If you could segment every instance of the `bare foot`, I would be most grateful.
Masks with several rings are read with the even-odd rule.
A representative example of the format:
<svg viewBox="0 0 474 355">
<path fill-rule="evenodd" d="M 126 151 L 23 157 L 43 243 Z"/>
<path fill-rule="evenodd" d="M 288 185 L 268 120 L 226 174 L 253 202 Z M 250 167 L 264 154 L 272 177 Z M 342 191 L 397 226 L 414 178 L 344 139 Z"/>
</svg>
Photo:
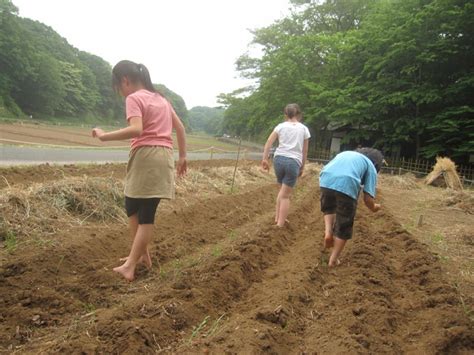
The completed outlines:
<svg viewBox="0 0 474 355">
<path fill-rule="evenodd" d="M 341 263 L 342 262 L 338 259 L 337 258 L 335 262 L 331 262 L 331 260 L 328 264 L 328 266 L 331 267 L 339 266 Z"/>
<path fill-rule="evenodd" d="M 276 226 L 282 228 L 286 225 L 289 225 L 290 223 L 288 219 L 285 219 L 284 223 L 282 224 L 284 225 L 280 225 L 276 222 L 277 223 Z"/>
<path fill-rule="evenodd" d="M 325 236 L 324 239 L 324 246 L 327 250 L 328 249 L 334 246 L 334 238 L 331 236 Z"/>
<path fill-rule="evenodd" d="M 132 281 L 134 280 L 134 268 L 127 266 L 125 265 L 127 264 L 123 264 L 123 265 L 112 269 L 114 271 L 122 275 L 126 280 L 131 282 Z"/>
<path fill-rule="evenodd" d="M 148 251 L 146 253 L 141 256 L 137 263 L 145 265 L 146 268 L 151 269 L 152 265 L 151 257 Z M 118 260 L 125 262 L 127 261 L 129 257 L 127 256 L 128 257 L 123 257 Z"/>
</svg>

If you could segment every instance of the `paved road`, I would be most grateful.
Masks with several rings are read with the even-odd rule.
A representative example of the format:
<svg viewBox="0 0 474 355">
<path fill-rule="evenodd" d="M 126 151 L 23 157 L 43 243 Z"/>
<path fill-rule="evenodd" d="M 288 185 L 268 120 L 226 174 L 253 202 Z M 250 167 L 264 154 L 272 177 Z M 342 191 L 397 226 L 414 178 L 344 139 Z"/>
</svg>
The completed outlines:
<svg viewBox="0 0 474 355">
<path fill-rule="evenodd" d="M 0 166 L 25 165 L 48 163 L 55 164 L 86 163 L 126 162 L 128 158 L 128 150 L 121 150 L 117 149 L 113 150 L 99 149 L 69 149 L 47 148 L 17 147 L 19 146 L 0 145 Z M 189 160 L 207 160 L 211 158 L 210 152 L 191 152 L 187 154 Z M 235 159 L 237 155 L 236 153 L 214 153 L 212 159 Z M 261 158 L 261 153 L 247 153 L 241 158 L 253 159 L 257 160 Z M 177 151 L 174 156 L 177 158 Z"/>
</svg>

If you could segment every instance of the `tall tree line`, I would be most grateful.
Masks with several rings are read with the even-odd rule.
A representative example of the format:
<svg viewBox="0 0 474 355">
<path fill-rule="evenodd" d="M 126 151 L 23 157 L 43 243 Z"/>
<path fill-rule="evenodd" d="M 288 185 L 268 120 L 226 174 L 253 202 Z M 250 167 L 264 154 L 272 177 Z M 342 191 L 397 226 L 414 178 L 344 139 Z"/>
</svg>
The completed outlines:
<svg viewBox="0 0 474 355">
<path fill-rule="evenodd" d="M 116 121 L 123 119 L 124 112 L 123 101 L 111 88 L 111 65 L 99 57 L 76 49 L 50 27 L 39 22 L 18 16 L 18 8 L 9 0 L 0 0 L 0 115 L 11 116 L 55 117 L 69 119 Z M 157 89 L 169 99 L 177 112 L 187 124 L 187 109 L 183 99 L 163 85 L 156 85 Z"/>
<path fill-rule="evenodd" d="M 474 3 L 469 0 L 292 0 L 291 14 L 267 27 L 255 30 L 253 43 L 260 46 L 263 54 L 259 59 L 244 55 L 235 63 L 242 76 L 256 80 L 256 85 L 219 96 L 225 107 L 224 130 L 241 135 L 252 134 L 257 131 L 264 137 L 282 117 L 282 109 L 286 103 L 297 102 L 303 107 L 305 123 L 313 130 L 313 143 L 323 144 L 327 127 L 348 126 L 354 128 L 344 139 L 349 142 L 371 141 L 376 146 L 389 152 L 400 146 L 408 147 L 412 155 L 430 158 L 444 153 L 464 163 L 474 151 L 474 67 L 473 54 Z"/>
</svg>

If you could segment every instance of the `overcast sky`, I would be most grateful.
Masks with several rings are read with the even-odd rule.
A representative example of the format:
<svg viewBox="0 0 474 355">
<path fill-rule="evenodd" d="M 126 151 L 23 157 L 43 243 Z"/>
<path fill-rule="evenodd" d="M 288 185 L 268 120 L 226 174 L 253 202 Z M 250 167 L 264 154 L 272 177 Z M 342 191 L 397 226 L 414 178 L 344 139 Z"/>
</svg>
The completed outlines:
<svg viewBox="0 0 474 355">
<path fill-rule="evenodd" d="M 163 84 L 183 97 L 189 109 L 195 106 L 217 106 L 216 96 L 221 93 L 227 93 L 246 85 L 245 81 L 239 78 L 235 68 L 235 60 L 247 51 L 253 37 L 248 30 L 266 26 L 289 14 L 289 0 L 90 0 L 12 0 L 18 8 L 20 16 L 40 21 L 51 27 L 78 49 L 100 56 L 112 65 L 123 59 L 127 59 L 145 64 L 149 69 L 153 82 Z"/>
</svg>

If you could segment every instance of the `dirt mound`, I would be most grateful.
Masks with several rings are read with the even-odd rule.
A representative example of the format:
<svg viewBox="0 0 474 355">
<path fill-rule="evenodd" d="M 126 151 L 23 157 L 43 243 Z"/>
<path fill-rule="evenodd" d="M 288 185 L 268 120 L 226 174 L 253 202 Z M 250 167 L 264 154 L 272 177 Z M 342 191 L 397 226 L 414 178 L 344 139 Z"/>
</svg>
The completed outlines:
<svg viewBox="0 0 474 355">
<path fill-rule="evenodd" d="M 125 283 L 110 270 L 129 249 L 128 233 L 124 225 L 109 216 L 86 219 L 80 227 L 57 216 L 63 227 L 46 234 L 39 226 L 35 233 L 51 243 L 30 242 L 21 244 L 14 250 L 3 249 L 0 273 L 0 349 L 20 353 L 207 353 L 311 353 L 316 351 L 324 353 L 386 352 L 469 353 L 474 349 L 474 333 L 456 289 L 446 284 L 440 262 L 386 211 L 371 215 L 360 205 L 353 239 L 345 251 L 341 266 L 332 270 L 327 268 L 327 254 L 321 249 L 324 226 L 318 203 L 319 189 L 315 182 L 316 172 L 309 171 L 296 187 L 287 228 L 279 229 L 272 226 L 276 190 L 273 176 L 261 173 L 255 163 L 243 163 L 237 175 L 237 188 L 231 192 L 228 185 L 233 173 L 232 165 L 200 162 L 193 166 L 186 180 L 178 182 L 179 199 L 160 205 L 155 226 L 155 236 L 151 252 L 155 264 L 151 271 L 139 269 L 135 283 Z M 70 182 L 76 178 L 67 178 L 59 182 L 51 181 L 45 191 L 52 192 L 58 183 L 77 194 Z M 25 204 L 13 201 L 9 206 L 10 215 L 25 216 Z M 34 211 L 38 185 L 24 191 L 30 202 L 30 218 Z M 98 206 L 82 203 L 83 209 L 67 211 L 74 216 L 86 216 Z M 88 176 L 97 182 L 111 179 Z M 2 190 L 2 198 L 12 192 L 7 188 Z M 52 211 L 58 208 L 50 201 Z"/>
</svg>

